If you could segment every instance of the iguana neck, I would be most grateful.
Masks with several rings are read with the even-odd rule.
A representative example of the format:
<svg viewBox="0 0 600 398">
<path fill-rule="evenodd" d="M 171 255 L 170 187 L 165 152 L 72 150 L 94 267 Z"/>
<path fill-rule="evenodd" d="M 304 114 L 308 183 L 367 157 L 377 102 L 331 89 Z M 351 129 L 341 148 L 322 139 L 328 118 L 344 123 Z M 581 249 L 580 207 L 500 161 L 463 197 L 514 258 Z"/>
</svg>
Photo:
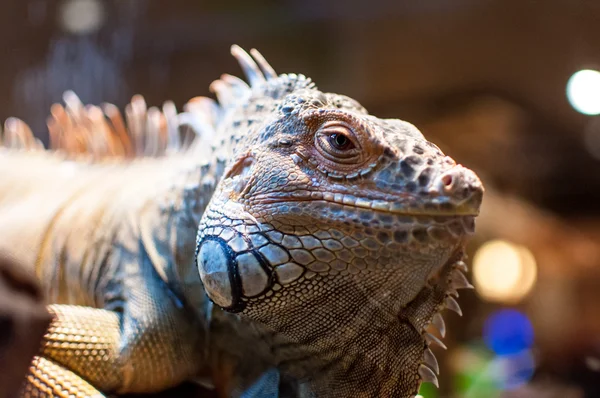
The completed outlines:
<svg viewBox="0 0 600 398">
<path fill-rule="evenodd" d="M 444 265 L 429 276 L 428 282 L 407 305 L 390 311 L 386 304 L 375 300 L 364 303 L 355 313 L 348 314 L 347 322 L 334 333 L 319 333 L 297 340 L 286 338 L 289 332 L 284 331 L 273 339 L 271 351 L 281 370 L 301 381 L 306 380 L 306 385 L 316 396 L 334 398 L 350 396 L 357 397 L 367 397 L 386 396 L 402 398 L 413 397 L 421 382 L 420 378 L 415 377 L 415 369 L 428 362 L 427 355 L 433 356 L 428 346 L 439 343 L 426 332 L 433 317 L 445 307 L 456 265 L 464 259 L 464 248 L 460 245 Z"/>
<path fill-rule="evenodd" d="M 146 205 L 140 212 L 138 221 L 143 244 L 157 272 L 179 299 L 195 311 L 205 314 L 208 303 L 195 263 L 194 249 L 198 225 L 203 213 L 223 172 L 223 162 L 214 157 L 211 161 L 198 161 L 191 154 L 179 157 L 168 157 L 157 161 L 159 167 L 172 169 L 172 177 L 165 181 L 157 196 L 148 200 Z"/>
<path fill-rule="evenodd" d="M 235 389 L 248 386 L 274 363 L 269 354 L 269 339 L 262 334 L 262 328 L 236 314 L 225 312 L 211 302 L 206 295 L 195 261 L 195 248 L 198 225 L 201 217 L 210 200 L 215 187 L 223 173 L 224 162 L 215 156 L 214 161 L 198 163 L 186 157 L 175 166 L 173 161 L 165 160 L 164 166 L 173 168 L 173 179 L 168 187 L 163 190 L 161 195 L 149 201 L 147 206 L 140 212 L 138 220 L 143 244 L 157 272 L 178 299 L 196 316 L 199 326 L 206 329 L 207 342 L 205 355 L 228 361 L 238 371 L 232 376 L 231 387 Z M 215 340 L 210 336 L 218 336 Z"/>
</svg>

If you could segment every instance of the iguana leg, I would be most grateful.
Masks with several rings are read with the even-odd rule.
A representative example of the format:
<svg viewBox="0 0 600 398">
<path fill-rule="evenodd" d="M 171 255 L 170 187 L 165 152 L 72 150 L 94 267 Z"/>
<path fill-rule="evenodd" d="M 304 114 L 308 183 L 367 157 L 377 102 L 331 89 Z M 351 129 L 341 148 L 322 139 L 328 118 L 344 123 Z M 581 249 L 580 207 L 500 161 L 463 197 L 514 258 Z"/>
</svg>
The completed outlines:
<svg viewBox="0 0 600 398">
<path fill-rule="evenodd" d="M 119 317 L 115 312 L 85 307 L 62 305 L 51 305 L 47 308 L 55 316 L 43 339 L 41 356 L 35 357 L 31 365 L 22 393 L 22 397 L 88 397 L 93 396 L 104 397 L 98 389 L 109 391 L 120 386 L 121 382 L 118 360 L 120 333 L 119 327 L 120 321 Z"/>
<path fill-rule="evenodd" d="M 125 309 L 123 314 L 112 311 L 81 306 L 61 305 L 49 305 L 49 311 L 55 316 L 44 338 L 40 356 L 48 363 L 52 363 L 73 372 L 78 381 L 92 386 L 98 390 L 107 393 L 144 392 L 156 392 L 180 383 L 191 375 L 197 366 L 196 331 L 183 315 L 172 308 L 163 312 L 154 312 L 151 307 L 144 307 L 146 311 L 143 316 L 135 317 Z M 34 362 L 30 377 L 41 371 Z M 162 318 L 155 317 L 156 313 L 163 314 Z"/>
<path fill-rule="evenodd" d="M 34 397 L 61 398 L 102 398 L 106 396 L 102 394 L 90 384 L 74 373 L 60 365 L 52 361 L 42 357 L 35 357 L 32 363 L 21 393 L 21 397 L 26 398 Z"/>
<path fill-rule="evenodd" d="M 75 372 L 82 378 L 96 387 L 104 391 L 112 391 L 122 385 L 122 366 L 119 362 L 120 328 L 120 318 L 116 312 L 86 307 L 65 305 L 50 305 L 49 310 L 54 315 L 54 319 L 44 337 L 41 355 Z"/>
</svg>

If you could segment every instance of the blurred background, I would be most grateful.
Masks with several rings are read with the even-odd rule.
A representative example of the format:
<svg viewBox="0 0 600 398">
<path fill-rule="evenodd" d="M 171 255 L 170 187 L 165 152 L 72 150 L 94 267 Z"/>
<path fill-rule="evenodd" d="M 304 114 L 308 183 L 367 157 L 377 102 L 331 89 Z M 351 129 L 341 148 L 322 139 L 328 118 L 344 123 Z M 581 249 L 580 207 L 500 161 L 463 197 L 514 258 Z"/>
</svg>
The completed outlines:
<svg viewBox="0 0 600 398">
<path fill-rule="evenodd" d="M 123 107 L 136 92 L 143 95 L 151 106 L 172 98 L 179 108 L 191 97 L 209 94 L 208 85 L 223 73 L 242 75 L 228 48 L 233 42 L 247 49 L 257 47 L 278 72 L 302 73 L 312 78 L 321 90 L 351 95 L 377 116 L 402 118 L 416 124 L 426 136 L 461 163 L 475 170 L 483 179 L 487 189 L 477 234 L 470 247 L 471 279 L 478 290 L 461 293 L 462 319 L 450 312 L 445 315 L 448 326 L 447 351 L 436 350 L 441 369 L 439 390 L 426 383 L 420 392 L 424 398 L 449 397 L 600 397 L 600 117 L 600 51 L 600 2 L 591 0 L 431 0 L 415 1 L 301 0 L 213 1 L 189 0 L 4 0 L 0 14 L 0 119 L 16 116 L 27 121 L 40 138 L 47 140 L 45 121 L 52 103 L 60 100 L 64 90 L 73 89 L 85 103 L 111 102 Z"/>
</svg>

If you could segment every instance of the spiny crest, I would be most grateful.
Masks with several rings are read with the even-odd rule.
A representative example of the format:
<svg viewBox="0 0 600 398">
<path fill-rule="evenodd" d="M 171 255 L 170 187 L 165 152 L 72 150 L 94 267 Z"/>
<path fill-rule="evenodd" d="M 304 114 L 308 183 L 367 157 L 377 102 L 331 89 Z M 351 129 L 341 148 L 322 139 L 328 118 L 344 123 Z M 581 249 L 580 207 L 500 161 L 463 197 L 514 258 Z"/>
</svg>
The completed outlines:
<svg viewBox="0 0 600 398">
<path fill-rule="evenodd" d="M 236 58 L 242 69 L 249 84 L 234 76 L 225 74 L 211 84 L 210 88 L 216 95 L 221 106 L 225 108 L 233 108 L 247 102 L 252 98 L 262 98 L 266 97 L 277 100 L 282 98 L 291 93 L 304 89 L 317 89 L 311 79 L 301 74 L 286 74 L 278 75 L 261 54 L 255 49 L 251 49 L 249 54 L 237 45 L 232 45 L 231 54 Z"/>
<path fill-rule="evenodd" d="M 180 114 L 172 101 L 166 101 L 161 108 L 148 106 L 142 95 L 134 95 L 125 108 L 124 117 L 116 105 L 106 103 L 101 106 L 84 105 L 74 92 L 68 90 L 63 96 L 63 104 L 53 104 L 47 122 L 49 137 L 49 149 L 70 159 L 99 161 L 135 159 L 141 157 L 157 157 L 186 152 L 198 138 L 210 141 L 226 110 L 244 103 L 252 96 L 278 99 L 298 89 L 315 87 L 311 80 L 302 75 L 284 74 L 279 76 L 257 50 L 252 49 L 249 54 L 236 45 L 232 45 L 231 53 L 238 61 L 250 85 L 237 77 L 226 74 L 211 84 L 210 89 L 216 94 L 218 102 L 206 97 L 194 97 L 186 104 Z M 16 118 L 8 118 L 5 123 L 0 145 L 13 150 L 43 151 L 44 147 L 25 122 Z"/>
<path fill-rule="evenodd" d="M 362 105 L 352 98 L 342 95 L 320 92 L 313 81 L 304 75 L 291 73 L 278 75 L 259 52 L 254 49 L 249 50 L 252 57 L 238 46 L 233 45 L 230 52 L 238 61 L 251 85 L 249 86 L 239 79 L 233 76 L 225 74 L 211 84 L 211 89 L 216 93 L 220 103 L 223 107 L 232 106 L 237 106 L 241 103 L 268 98 L 280 101 L 276 110 L 284 114 L 299 112 L 308 108 L 334 108 L 348 110 L 363 114 L 368 113 Z"/>
<path fill-rule="evenodd" d="M 453 263 L 446 281 L 446 291 L 442 303 L 437 306 L 431 318 L 424 320 L 424 324 L 418 326 L 422 327 L 421 333 L 425 342 L 425 347 L 421 361 L 418 367 L 418 373 L 422 382 L 429 382 L 439 387 L 437 375 L 440 373 L 438 362 L 431 348 L 433 346 L 437 346 L 443 349 L 447 348 L 440 338 L 429 332 L 436 331 L 440 337 L 444 338 L 446 334 L 446 326 L 443 318 L 441 312 L 446 309 L 450 310 L 462 317 L 462 312 L 455 298 L 458 298 L 458 290 L 463 289 L 473 289 L 474 287 L 466 280 L 465 273 L 469 270 L 461 257 L 459 260 Z"/>
<path fill-rule="evenodd" d="M 17 150 L 32 151 L 43 150 L 44 147 L 41 141 L 35 137 L 28 125 L 19 119 L 15 118 L 10 118 L 6 120 L 3 132 L 0 128 L 0 146 Z"/>
<path fill-rule="evenodd" d="M 215 101 L 205 97 L 196 97 L 184 105 L 184 112 L 178 113 L 173 101 L 166 101 L 161 108 L 148 106 L 142 95 L 134 95 L 125 108 L 124 117 L 116 105 L 106 103 L 101 106 L 84 105 L 74 92 L 68 91 L 63 94 L 64 105 L 56 103 L 52 105 L 47 124 L 49 135 L 49 150 L 62 155 L 69 159 L 99 161 L 122 160 L 144 157 L 161 157 L 186 151 L 198 137 L 206 138 L 211 136 L 218 120 L 219 108 Z M 16 150 L 43 151 L 44 147 L 26 123 L 16 118 L 10 118 L 5 121 L 2 143 L 5 148 Z"/>
</svg>

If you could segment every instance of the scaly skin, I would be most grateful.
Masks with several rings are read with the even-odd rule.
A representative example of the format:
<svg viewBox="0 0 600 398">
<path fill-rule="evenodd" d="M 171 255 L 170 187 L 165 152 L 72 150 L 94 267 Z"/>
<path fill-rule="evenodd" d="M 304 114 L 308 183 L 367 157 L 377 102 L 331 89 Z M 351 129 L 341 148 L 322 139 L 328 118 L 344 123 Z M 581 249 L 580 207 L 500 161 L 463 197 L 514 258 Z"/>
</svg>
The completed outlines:
<svg viewBox="0 0 600 398">
<path fill-rule="evenodd" d="M 0 225 L 10 226 L 14 238 L 2 243 L 4 249 L 35 264 L 57 317 L 47 336 L 42 355 L 35 360 L 24 392 L 77 390 L 81 393 L 155 391 L 206 373 L 224 396 L 289 396 L 347 397 L 413 397 L 422 381 L 436 382 L 437 364 L 429 345 L 440 341 L 424 330 L 432 323 L 443 332 L 442 308 L 460 311 L 453 297 L 457 288 L 470 287 L 464 276 L 463 250 L 481 203 L 483 189 L 477 175 L 445 156 L 410 123 L 371 116 L 356 101 L 341 95 L 322 93 L 304 75 L 277 75 L 258 53 L 252 52 L 254 59 L 234 45 L 232 52 L 240 62 L 251 84 L 227 75 L 212 84 L 221 106 L 205 106 L 193 124 L 210 128 L 187 151 L 161 158 L 87 164 L 76 162 L 66 172 L 63 162 L 38 154 L 3 154 L 1 168 L 19 167 L 0 192 L 22 180 L 21 188 L 0 198 Z M 134 153 L 144 139 L 134 116 L 132 139 L 116 139 L 119 128 L 105 108 L 115 130 L 95 129 L 89 145 L 97 156 Z M 164 152 L 173 136 L 151 128 L 145 146 L 153 153 Z M 39 148 L 29 134 L 13 127 L 8 133 L 13 147 Z M 58 147 L 70 153 L 86 152 L 86 145 L 63 134 Z M 71 128 L 60 109 L 54 109 L 54 137 Z M 36 209 L 36 223 L 7 215 L 15 207 Z M 153 113 L 151 127 L 159 125 L 168 112 Z M 35 171 L 24 171 L 34 157 L 40 157 Z M 100 125 L 97 112 L 87 111 L 94 127 Z"/>
</svg>

